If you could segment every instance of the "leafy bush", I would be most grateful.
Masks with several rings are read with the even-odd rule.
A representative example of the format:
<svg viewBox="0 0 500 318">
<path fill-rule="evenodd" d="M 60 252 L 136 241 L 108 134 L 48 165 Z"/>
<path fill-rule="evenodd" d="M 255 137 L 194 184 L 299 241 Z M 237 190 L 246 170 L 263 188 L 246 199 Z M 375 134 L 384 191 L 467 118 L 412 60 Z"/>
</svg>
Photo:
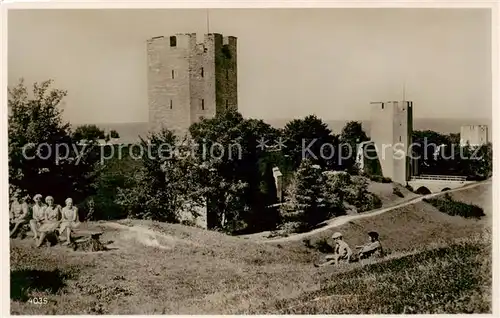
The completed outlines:
<svg viewBox="0 0 500 318">
<path fill-rule="evenodd" d="M 364 199 L 361 204 L 357 206 L 357 211 L 360 212 L 364 212 L 376 209 L 382 207 L 382 202 L 380 198 L 374 194 L 368 192 L 364 194 Z"/>
<path fill-rule="evenodd" d="M 423 201 L 432 205 L 442 212 L 453 216 L 458 215 L 467 218 L 479 218 L 485 215 L 483 209 L 476 205 L 464 203 L 465 202 L 456 201 L 447 193 L 441 198 L 424 199 Z"/>
<path fill-rule="evenodd" d="M 374 194 L 368 191 L 368 183 L 366 178 L 359 176 L 352 176 L 348 175 L 343 177 L 344 179 L 343 186 L 336 190 L 340 195 L 344 202 L 355 207 L 358 212 L 364 212 L 370 210 L 376 209 L 381 207 L 382 205 L 380 198 Z M 335 175 L 330 176 L 335 178 Z"/>
<path fill-rule="evenodd" d="M 340 198 L 336 195 L 334 190 L 330 185 L 328 178 L 323 172 L 319 166 L 313 165 L 311 160 L 306 159 L 302 161 L 291 182 L 286 192 L 286 203 L 281 207 L 281 211 L 285 219 L 294 218 L 303 223 L 302 230 L 306 230 L 332 216 L 344 214 Z"/>
<path fill-rule="evenodd" d="M 359 176 L 352 176 L 346 172 L 323 172 L 319 166 L 314 167 L 309 160 L 304 160 L 301 164 L 286 192 L 286 201 L 281 208 L 282 217 L 284 222 L 298 221 L 304 223 L 299 231 L 305 231 L 310 229 L 319 223 L 329 218 L 342 215 L 345 215 L 345 204 L 355 207 L 358 212 L 362 212 L 379 208 L 383 205 L 380 198 L 368 191 L 368 183 L 366 178 Z"/>
</svg>

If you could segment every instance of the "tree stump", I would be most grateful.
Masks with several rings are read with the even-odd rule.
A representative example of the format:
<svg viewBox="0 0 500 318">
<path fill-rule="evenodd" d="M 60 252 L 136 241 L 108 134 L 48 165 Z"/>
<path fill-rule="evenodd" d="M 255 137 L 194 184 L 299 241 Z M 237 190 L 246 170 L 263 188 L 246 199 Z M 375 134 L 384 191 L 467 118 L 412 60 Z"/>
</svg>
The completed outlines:
<svg viewBox="0 0 500 318">
<path fill-rule="evenodd" d="M 107 250 L 106 246 L 103 245 L 99 238 L 103 234 L 101 233 L 92 233 L 87 237 L 73 241 L 71 244 L 71 246 L 75 252 L 76 250 L 92 252 L 101 251 L 105 251 Z"/>
<path fill-rule="evenodd" d="M 52 246 L 56 245 L 60 242 L 59 237 L 57 230 L 53 231 L 47 232 L 46 237 L 46 243 L 48 246 Z"/>
</svg>

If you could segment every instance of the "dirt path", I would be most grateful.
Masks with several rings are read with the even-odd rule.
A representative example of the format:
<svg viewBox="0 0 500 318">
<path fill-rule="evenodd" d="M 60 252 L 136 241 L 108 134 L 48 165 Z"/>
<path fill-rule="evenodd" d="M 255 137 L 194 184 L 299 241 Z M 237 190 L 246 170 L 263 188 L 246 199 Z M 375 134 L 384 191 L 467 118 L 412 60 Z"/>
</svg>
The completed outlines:
<svg viewBox="0 0 500 318">
<path fill-rule="evenodd" d="M 301 240 L 307 237 L 345 224 L 351 221 L 376 216 L 390 211 L 396 209 L 414 204 L 420 202 L 424 199 L 427 199 L 447 193 L 451 193 L 479 186 L 484 184 L 491 183 L 491 180 L 484 181 L 467 185 L 459 188 L 453 189 L 447 191 L 420 196 L 399 204 L 385 208 L 383 208 L 360 214 L 340 216 L 326 221 L 326 225 L 320 228 L 308 232 L 296 234 L 287 237 L 275 238 L 259 238 L 261 239 L 254 238 L 253 240 L 260 242 L 272 243 L 276 243 Z"/>
<path fill-rule="evenodd" d="M 106 222 L 99 225 L 121 230 L 119 237 L 119 239 L 127 241 L 131 240 L 136 241 L 143 245 L 152 247 L 156 247 L 162 249 L 171 249 L 177 244 L 191 245 L 196 246 L 200 246 L 195 243 L 188 240 L 181 239 L 173 236 L 161 233 L 143 226 L 129 226 L 114 222 Z"/>
</svg>

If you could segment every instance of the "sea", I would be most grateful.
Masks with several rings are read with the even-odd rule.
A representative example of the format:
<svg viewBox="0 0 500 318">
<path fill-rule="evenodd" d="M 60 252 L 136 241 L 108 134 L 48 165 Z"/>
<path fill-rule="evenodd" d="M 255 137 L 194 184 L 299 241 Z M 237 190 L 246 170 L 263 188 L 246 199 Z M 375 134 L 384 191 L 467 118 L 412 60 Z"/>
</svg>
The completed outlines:
<svg viewBox="0 0 500 318">
<path fill-rule="evenodd" d="M 460 133 L 461 126 L 466 125 L 484 125 L 488 126 L 489 141 L 491 138 L 491 119 L 437 118 L 414 118 L 413 125 L 413 130 L 430 130 L 445 134 L 456 133 Z M 120 137 L 118 141 L 124 143 L 134 143 L 140 140 L 140 137 L 147 138 L 148 134 L 148 122 L 129 122 L 127 123 L 94 123 L 98 126 L 106 131 L 115 130 L 119 133 Z M 339 134 L 347 122 L 352 120 L 326 120 L 322 119 L 335 134 Z M 276 128 L 282 128 L 293 119 L 270 119 L 258 118 Z M 358 120 L 369 137 L 370 127 L 370 120 Z"/>
</svg>

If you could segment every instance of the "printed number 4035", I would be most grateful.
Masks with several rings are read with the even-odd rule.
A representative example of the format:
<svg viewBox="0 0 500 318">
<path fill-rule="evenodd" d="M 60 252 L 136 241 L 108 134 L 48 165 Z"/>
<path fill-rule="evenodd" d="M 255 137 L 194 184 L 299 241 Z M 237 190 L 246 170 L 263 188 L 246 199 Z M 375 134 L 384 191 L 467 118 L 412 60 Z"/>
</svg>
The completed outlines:
<svg viewBox="0 0 500 318">
<path fill-rule="evenodd" d="M 30 298 L 28 301 L 29 303 L 37 305 L 43 304 L 47 304 L 48 302 L 47 298 L 43 297 L 33 297 L 35 298 Z"/>
</svg>

